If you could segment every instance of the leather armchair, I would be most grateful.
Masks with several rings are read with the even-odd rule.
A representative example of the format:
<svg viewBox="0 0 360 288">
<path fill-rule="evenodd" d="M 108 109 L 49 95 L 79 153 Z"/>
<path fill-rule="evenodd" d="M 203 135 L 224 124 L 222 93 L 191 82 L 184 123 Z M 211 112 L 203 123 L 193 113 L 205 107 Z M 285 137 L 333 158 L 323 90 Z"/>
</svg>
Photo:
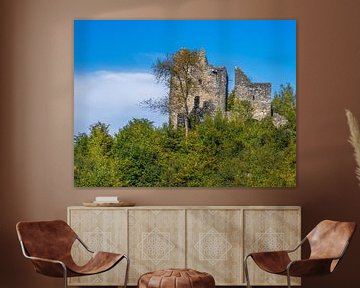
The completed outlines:
<svg viewBox="0 0 360 288">
<path fill-rule="evenodd" d="M 125 275 L 124 288 L 126 288 L 128 276 L 129 260 L 125 254 L 121 254 L 106 252 L 95 252 L 91 251 L 66 222 L 58 219 L 53 221 L 27 222 L 21 222 L 17 223 L 16 228 L 21 247 L 23 254 L 26 258 L 31 260 L 36 272 L 47 276 L 64 278 L 64 286 L 67 287 L 67 277 L 74 277 L 91 275 L 101 273 L 111 269 L 117 265 L 121 260 L 125 259 L 127 263 Z M 71 247 L 75 241 L 79 241 L 91 255 L 90 259 L 84 266 L 78 266 L 74 261 L 71 255 Z"/>
<path fill-rule="evenodd" d="M 291 250 L 279 251 L 274 251 L 251 253 L 244 258 L 244 269 L 247 287 L 251 287 L 249 277 L 247 262 L 248 258 L 252 258 L 259 268 L 267 272 L 287 276 L 288 287 L 291 288 L 291 276 L 300 277 L 320 275 L 328 274 L 332 273 L 345 253 L 356 228 L 356 223 L 352 222 L 341 222 L 328 220 L 324 220 L 317 225 L 301 242 L 298 246 Z M 291 260 L 289 254 L 295 251 L 303 245 L 307 240 L 309 242 L 311 253 L 309 259 Z"/>
</svg>

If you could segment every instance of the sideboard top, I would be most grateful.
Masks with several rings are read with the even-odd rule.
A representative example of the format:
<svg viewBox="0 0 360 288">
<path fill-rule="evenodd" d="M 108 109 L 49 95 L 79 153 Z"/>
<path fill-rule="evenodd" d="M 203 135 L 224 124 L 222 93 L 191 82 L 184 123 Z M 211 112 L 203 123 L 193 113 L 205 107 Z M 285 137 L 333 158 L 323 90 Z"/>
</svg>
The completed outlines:
<svg viewBox="0 0 360 288">
<path fill-rule="evenodd" d="M 206 209 L 217 210 L 215 209 L 224 210 L 237 210 L 241 209 L 252 210 L 275 209 L 282 210 L 301 210 L 301 206 L 143 206 L 121 207 L 96 207 L 74 206 L 69 206 L 68 208 L 69 210 L 76 209 L 113 209 L 120 209 L 143 210 L 151 210 L 155 209 L 158 210 L 164 209 L 162 210 L 201 210 Z"/>
</svg>

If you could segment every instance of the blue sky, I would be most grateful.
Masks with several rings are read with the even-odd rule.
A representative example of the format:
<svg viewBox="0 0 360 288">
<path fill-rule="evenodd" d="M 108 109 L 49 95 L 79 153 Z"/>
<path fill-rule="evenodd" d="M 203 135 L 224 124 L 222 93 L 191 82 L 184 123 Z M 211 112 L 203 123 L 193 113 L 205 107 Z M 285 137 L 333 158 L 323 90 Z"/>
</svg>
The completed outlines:
<svg viewBox="0 0 360 288">
<path fill-rule="evenodd" d="M 157 58 L 161 58 L 182 48 L 198 49 L 205 48 L 209 63 L 216 66 L 226 66 L 229 77 L 229 88 L 232 89 L 234 84 L 234 69 L 237 65 L 246 73 L 253 82 L 271 82 L 273 92 L 278 91 L 281 84 L 290 83 L 296 91 L 296 20 L 75 20 L 74 24 L 74 88 L 75 114 L 74 133 L 87 132 L 90 125 L 98 121 L 103 121 L 110 125 L 110 129 L 113 134 L 134 117 L 145 117 L 153 121 L 157 125 L 167 121 L 166 117 L 146 111 L 137 104 L 143 99 L 160 97 L 166 94 L 166 89 L 155 81 L 153 77 L 151 67 Z"/>
</svg>

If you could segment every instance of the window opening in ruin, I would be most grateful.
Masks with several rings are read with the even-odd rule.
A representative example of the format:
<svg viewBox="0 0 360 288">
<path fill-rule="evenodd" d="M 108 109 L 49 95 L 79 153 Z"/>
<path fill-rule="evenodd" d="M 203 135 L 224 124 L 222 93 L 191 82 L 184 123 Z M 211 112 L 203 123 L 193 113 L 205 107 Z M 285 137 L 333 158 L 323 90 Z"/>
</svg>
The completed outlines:
<svg viewBox="0 0 360 288">
<path fill-rule="evenodd" d="M 199 109 L 200 101 L 200 97 L 199 96 L 195 96 L 194 101 L 194 108 L 195 110 Z"/>
<path fill-rule="evenodd" d="M 177 117 L 177 126 L 180 127 L 184 127 L 185 125 L 185 115 L 181 113 L 182 114 L 178 114 Z"/>
</svg>

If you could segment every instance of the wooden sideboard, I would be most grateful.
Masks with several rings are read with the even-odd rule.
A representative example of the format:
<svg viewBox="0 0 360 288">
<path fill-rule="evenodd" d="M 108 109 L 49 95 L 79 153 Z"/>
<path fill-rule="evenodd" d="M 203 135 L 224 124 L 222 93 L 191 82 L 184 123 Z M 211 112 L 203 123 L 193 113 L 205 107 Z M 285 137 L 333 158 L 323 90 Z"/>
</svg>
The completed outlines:
<svg viewBox="0 0 360 288">
<path fill-rule="evenodd" d="M 89 208 L 81 207 L 68 207 L 68 223 L 91 249 L 129 254 L 130 261 L 129 285 L 136 285 L 140 275 L 146 272 L 167 268 L 182 268 L 186 267 L 210 273 L 214 276 L 217 285 L 246 285 L 243 270 L 243 257 L 251 252 L 294 248 L 301 241 L 301 208 L 297 206 L 163 206 L 112 207 Z M 121 263 L 117 267 L 105 273 L 92 276 L 70 278 L 69 285 L 118 285 L 122 284 L 125 267 L 125 263 Z M 253 285 L 286 285 L 286 277 L 265 273 L 255 266 L 253 262 L 249 261 L 250 280 Z M 88 254 L 79 244 L 75 242 L 72 252 L 74 259 L 79 263 L 83 263 L 88 260 Z M 296 277 L 292 281 L 294 285 L 300 285 L 300 280 Z M 293 256 L 300 259 L 300 249 Z"/>
</svg>

